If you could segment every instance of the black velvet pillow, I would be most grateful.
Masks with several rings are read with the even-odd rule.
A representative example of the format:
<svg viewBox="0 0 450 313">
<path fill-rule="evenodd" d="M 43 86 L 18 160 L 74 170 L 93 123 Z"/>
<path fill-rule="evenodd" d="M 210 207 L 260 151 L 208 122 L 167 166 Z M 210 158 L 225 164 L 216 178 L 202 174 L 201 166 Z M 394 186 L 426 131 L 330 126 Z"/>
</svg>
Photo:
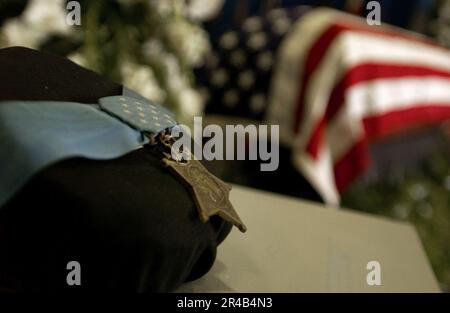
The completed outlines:
<svg viewBox="0 0 450 313">
<path fill-rule="evenodd" d="M 63 161 L 46 168 L 37 175 L 12 199 L 0 209 L 0 289 L 11 290 L 55 291 L 60 290 L 99 290 L 110 289 L 136 291 L 171 291 L 185 281 L 200 277 L 208 271 L 214 262 L 217 246 L 230 231 L 231 225 L 218 217 L 205 224 L 199 221 L 194 203 L 184 186 L 162 167 L 159 157 L 155 156 L 148 147 L 134 151 L 120 158 L 107 161 L 96 161 L 76 158 Z M 122 87 L 103 78 L 63 58 L 24 48 L 17 47 L 0 50 L 0 100 L 48 100 L 96 103 L 98 98 L 122 94 Z M 81 266 L 81 286 L 68 286 L 66 282 L 66 264 L 71 261 L 78 261 Z"/>
</svg>

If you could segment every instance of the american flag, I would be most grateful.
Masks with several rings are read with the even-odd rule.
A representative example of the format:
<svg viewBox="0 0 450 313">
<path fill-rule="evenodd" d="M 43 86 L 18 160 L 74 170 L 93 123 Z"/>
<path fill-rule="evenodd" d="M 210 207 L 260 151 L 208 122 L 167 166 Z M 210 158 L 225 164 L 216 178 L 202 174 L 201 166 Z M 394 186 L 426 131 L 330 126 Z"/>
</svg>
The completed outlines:
<svg viewBox="0 0 450 313">
<path fill-rule="evenodd" d="M 450 119 L 450 52 L 426 39 L 410 32 L 389 26 L 369 26 L 364 19 L 326 8 L 318 8 L 305 13 L 292 27 L 278 49 L 273 72 L 272 83 L 266 117 L 269 123 L 280 125 L 280 140 L 292 149 L 293 164 L 309 181 L 329 205 L 339 205 L 340 195 L 370 164 L 368 145 L 373 141 L 395 133 Z"/>
<path fill-rule="evenodd" d="M 230 27 L 226 27 L 217 34 L 211 38 L 213 50 L 207 59 L 205 66 L 197 72 L 197 81 L 206 100 L 206 114 L 219 114 L 225 116 L 242 118 L 257 121 L 263 121 L 267 107 L 267 101 L 274 64 L 276 51 L 292 26 L 310 7 L 300 6 L 295 8 L 287 9 L 279 8 L 271 10 L 263 15 L 253 15 L 245 18 L 241 24 Z"/>
</svg>

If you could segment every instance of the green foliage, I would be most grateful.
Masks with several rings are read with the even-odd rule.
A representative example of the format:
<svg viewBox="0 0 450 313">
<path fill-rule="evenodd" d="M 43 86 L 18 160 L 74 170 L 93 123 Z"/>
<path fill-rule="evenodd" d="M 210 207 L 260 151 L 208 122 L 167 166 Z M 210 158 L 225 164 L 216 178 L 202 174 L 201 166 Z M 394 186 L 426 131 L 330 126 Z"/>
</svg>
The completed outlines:
<svg viewBox="0 0 450 313">
<path fill-rule="evenodd" d="M 446 290 L 450 290 L 450 152 L 444 148 L 434 154 L 413 173 L 408 173 L 402 177 L 388 181 L 379 182 L 368 185 L 359 184 L 347 191 L 343 197 L 342 206 L 357 210 L 385 216 L 404 221 L 409 221 L 414 225 L 418 232 L 436 275 L 438 279 Z"/>
<path fill-rule="evenodd" d="M 187 0 L 80 0 L 81 25 L 68 25 L 65 20 L 69 12 L 66 7 L 66 0 L 47 1 L 43 0 L 29 0 L 26 7 L 20 15 L 5 20 L 0 32 L 0 47 L 20 45 L 42 50 L 64 56 L 113 80 L 124 84 L 141 93 L 146 97 L 170 107 L 178 116 L 180 122 L 191 119 L 193 115 L 199 115 L 202 111 L 202 99 L 194 87 L 193 76 L 193 68 L 201 63 L 210 47 L 207 34 L 198 24 L 187 17 Z M 14 0 L 5 0 L 1 6 L 8 9 L 14 4 Z"/>
</svg>

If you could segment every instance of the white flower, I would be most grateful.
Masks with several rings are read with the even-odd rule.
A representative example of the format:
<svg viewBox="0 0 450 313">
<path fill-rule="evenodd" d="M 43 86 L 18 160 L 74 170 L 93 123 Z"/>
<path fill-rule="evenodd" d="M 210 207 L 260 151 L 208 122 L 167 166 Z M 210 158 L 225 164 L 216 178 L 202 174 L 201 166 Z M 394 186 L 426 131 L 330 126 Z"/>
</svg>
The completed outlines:
<svg viewBox="0 0 450 313">
<path fill-rule="evenodd" d="M 177 90 L 185 87 L 189 83 L 184 80 L 183 74 L 181 70 L 178 58 L 172 53 L 166 50 L 160 41 L 155 39 L 151 39 L 144 43 L 142 50 L 143 50 L 143 54 L 147 61 L 159 63 L 163 65 L 165 74 L 164 81 L 164 85 L 169 89 L 173 90 Z"/>
<path fill-rule="evenodd" d="M 27 6 L 25 11 L 22 15 L 23 21 L 31 26 L 36 27 L 41 31 L 49 33 L 66 33 L 70 30 L 71 26 L 67 24 L 66 19 L 67 13 L 68 13 L 65 7 L 65 0 L 31 0 Z"/>
<path fill-rule="evenodd" d="M 136 91 L 145 97 L 151 100 L 158 102 L 162 102 L 165 97 L 165 93 L 160 87 L 155 77 L 151 66 L 136 64 L 129 61 L 125 61 L 121 66 L 121 72 L 123 77 L 124 85 Z"/>
<path fill-rule="evenodd" d="M 32 48 L 36 48 L 43 38 L 45 38 L 45 34 L 40 33 L 35 29 L 30 27 L 18 19 L 11 19 L 7 20 L 2 28 L 2 33 L 4 41 L 5 41 L 4 46 L 23 46 Z"/>
<path fill-rule="evenodd" d="M 50 35 L 55 34 L 68 34 L 72 29 L 72 27 L 66 23 L 66 16 L 67 12 L 65 8 L 65 0 L 30 0 L 22 15 L 20 17 L 11 19 L 6 21 L 2 30 L 7 45 L 19 45 L 34 48 L 38 47 L 41 42 Z"/>
<path fill-rule="evenodd" d="M 209 41 L 206 32 L 200 28 L 182 19 L 176 19 L 166 25 L 165 34 L 170 46 L 175 50 L 179 52 L 177 53 L 184 58 L 188 65 L 193 66 L 197 66 L 201 64 L 210 48 Z"/>
<path fill-rule="evenodd" d="M 198 116 L 202 115 L 203 109 L 203 101 L 201 95 L 195 90 L 191 88 L 187 88 L 179 91 L 178 96 L 179 108 L 179 112 L 180 120 L 186 121 L 188 123 L 192 123 L 192 119 L 194 116 Z"/>
<path fill-rule="evenodd" d="M 148 39 L 142 46 L 142 52 L 145 58 L 150 61 L 158 61 L 167 53 L 163 46 L 163 45 L 160 40 L 154 39 Z"/>
<path fill-rule="evenodd" d="M 181 71 L 177 58 L 173 55 L 169 54 L 165 54 L 161 61 L 165 66 L 167 79 L 166 84 L 169 93 L 173 95 L 177 104 L 178 116 L 180 121 L 186 124 L 192 124 L 192 117 L 202 115 L 204 101 L 199 92 L 198 92 L 191 87 L 189 80 Z"/>
<path fill-rule="evenodd" d="M 186 15 L 193 20 L 204 21 L 213 19 L 220 11 L 224 4 L 225 0 L 192 0 L 187 3 L 186 10 Z"/>
<path fill-rule="evenodd" d="M 83 67 L 88 67 L 88 63 L 85 57 L 81 53 L 77 52 L 70 54 L 67 58 L 71 60 L 73 62 Z"/>
<path fill-rule="evenodd" d="M 153 0 L 149 0 L 149 4 L 155 9 L 158 14 L 159 15 L 163 17 L 168 17 L 172 15 L 182 15 L 185 11 L 185 5 L 186 5 L 184 0 L 162 0 L 157 1 Z"/>
</svg>

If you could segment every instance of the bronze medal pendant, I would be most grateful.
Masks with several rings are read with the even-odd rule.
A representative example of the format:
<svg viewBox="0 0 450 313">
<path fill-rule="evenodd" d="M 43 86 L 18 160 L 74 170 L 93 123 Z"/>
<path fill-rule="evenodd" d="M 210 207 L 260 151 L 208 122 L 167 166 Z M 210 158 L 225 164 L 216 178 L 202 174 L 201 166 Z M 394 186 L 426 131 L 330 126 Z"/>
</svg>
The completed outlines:
<svg viewBox="0 0 450 313">
<path fill-rule="evenodd" d="M 231 186 L 209 172 L 199 161 L 194 159 L 184 162 L 179 162 L 165 157 L 162 162 L 169 168 L 171 172 L 182 180 L 189 189 L 195 200 L 201 221 L 206 223 L 211 216 L 217 215 L 239 228 L 240 232 L 245 232 L 247 229 L 235 210 L 229 200 L 229 194 L 232 188 Z"/>
<path fill-rule="evenodd" d="M 143 135 L 149 139 L 149 145 L 153 147 L 156 152 L 161 154 L 164 162 L 174 175 L 180 179 L 189 189 L 193 196 L 202 222 L 207 222 L 211 216 L 218 215 L 227 221 L 231 222 L 243 232 L 247 230 L 229 200 L 229 193 L 232 187 L 212 174 L 197 160 L 193 158 L 184 161 L 172 159 L 171 155 L 172 145 L 174 140 L 169 133 L 170 129 L 177 125 L 173 113 L 160 105 L 143 99 L 136 99 L 124 96 L 112 96 L 99 99 L 99 104 L 101 109 L 118 118 L 132 127 L 141 131 Z"/>
</svg>

